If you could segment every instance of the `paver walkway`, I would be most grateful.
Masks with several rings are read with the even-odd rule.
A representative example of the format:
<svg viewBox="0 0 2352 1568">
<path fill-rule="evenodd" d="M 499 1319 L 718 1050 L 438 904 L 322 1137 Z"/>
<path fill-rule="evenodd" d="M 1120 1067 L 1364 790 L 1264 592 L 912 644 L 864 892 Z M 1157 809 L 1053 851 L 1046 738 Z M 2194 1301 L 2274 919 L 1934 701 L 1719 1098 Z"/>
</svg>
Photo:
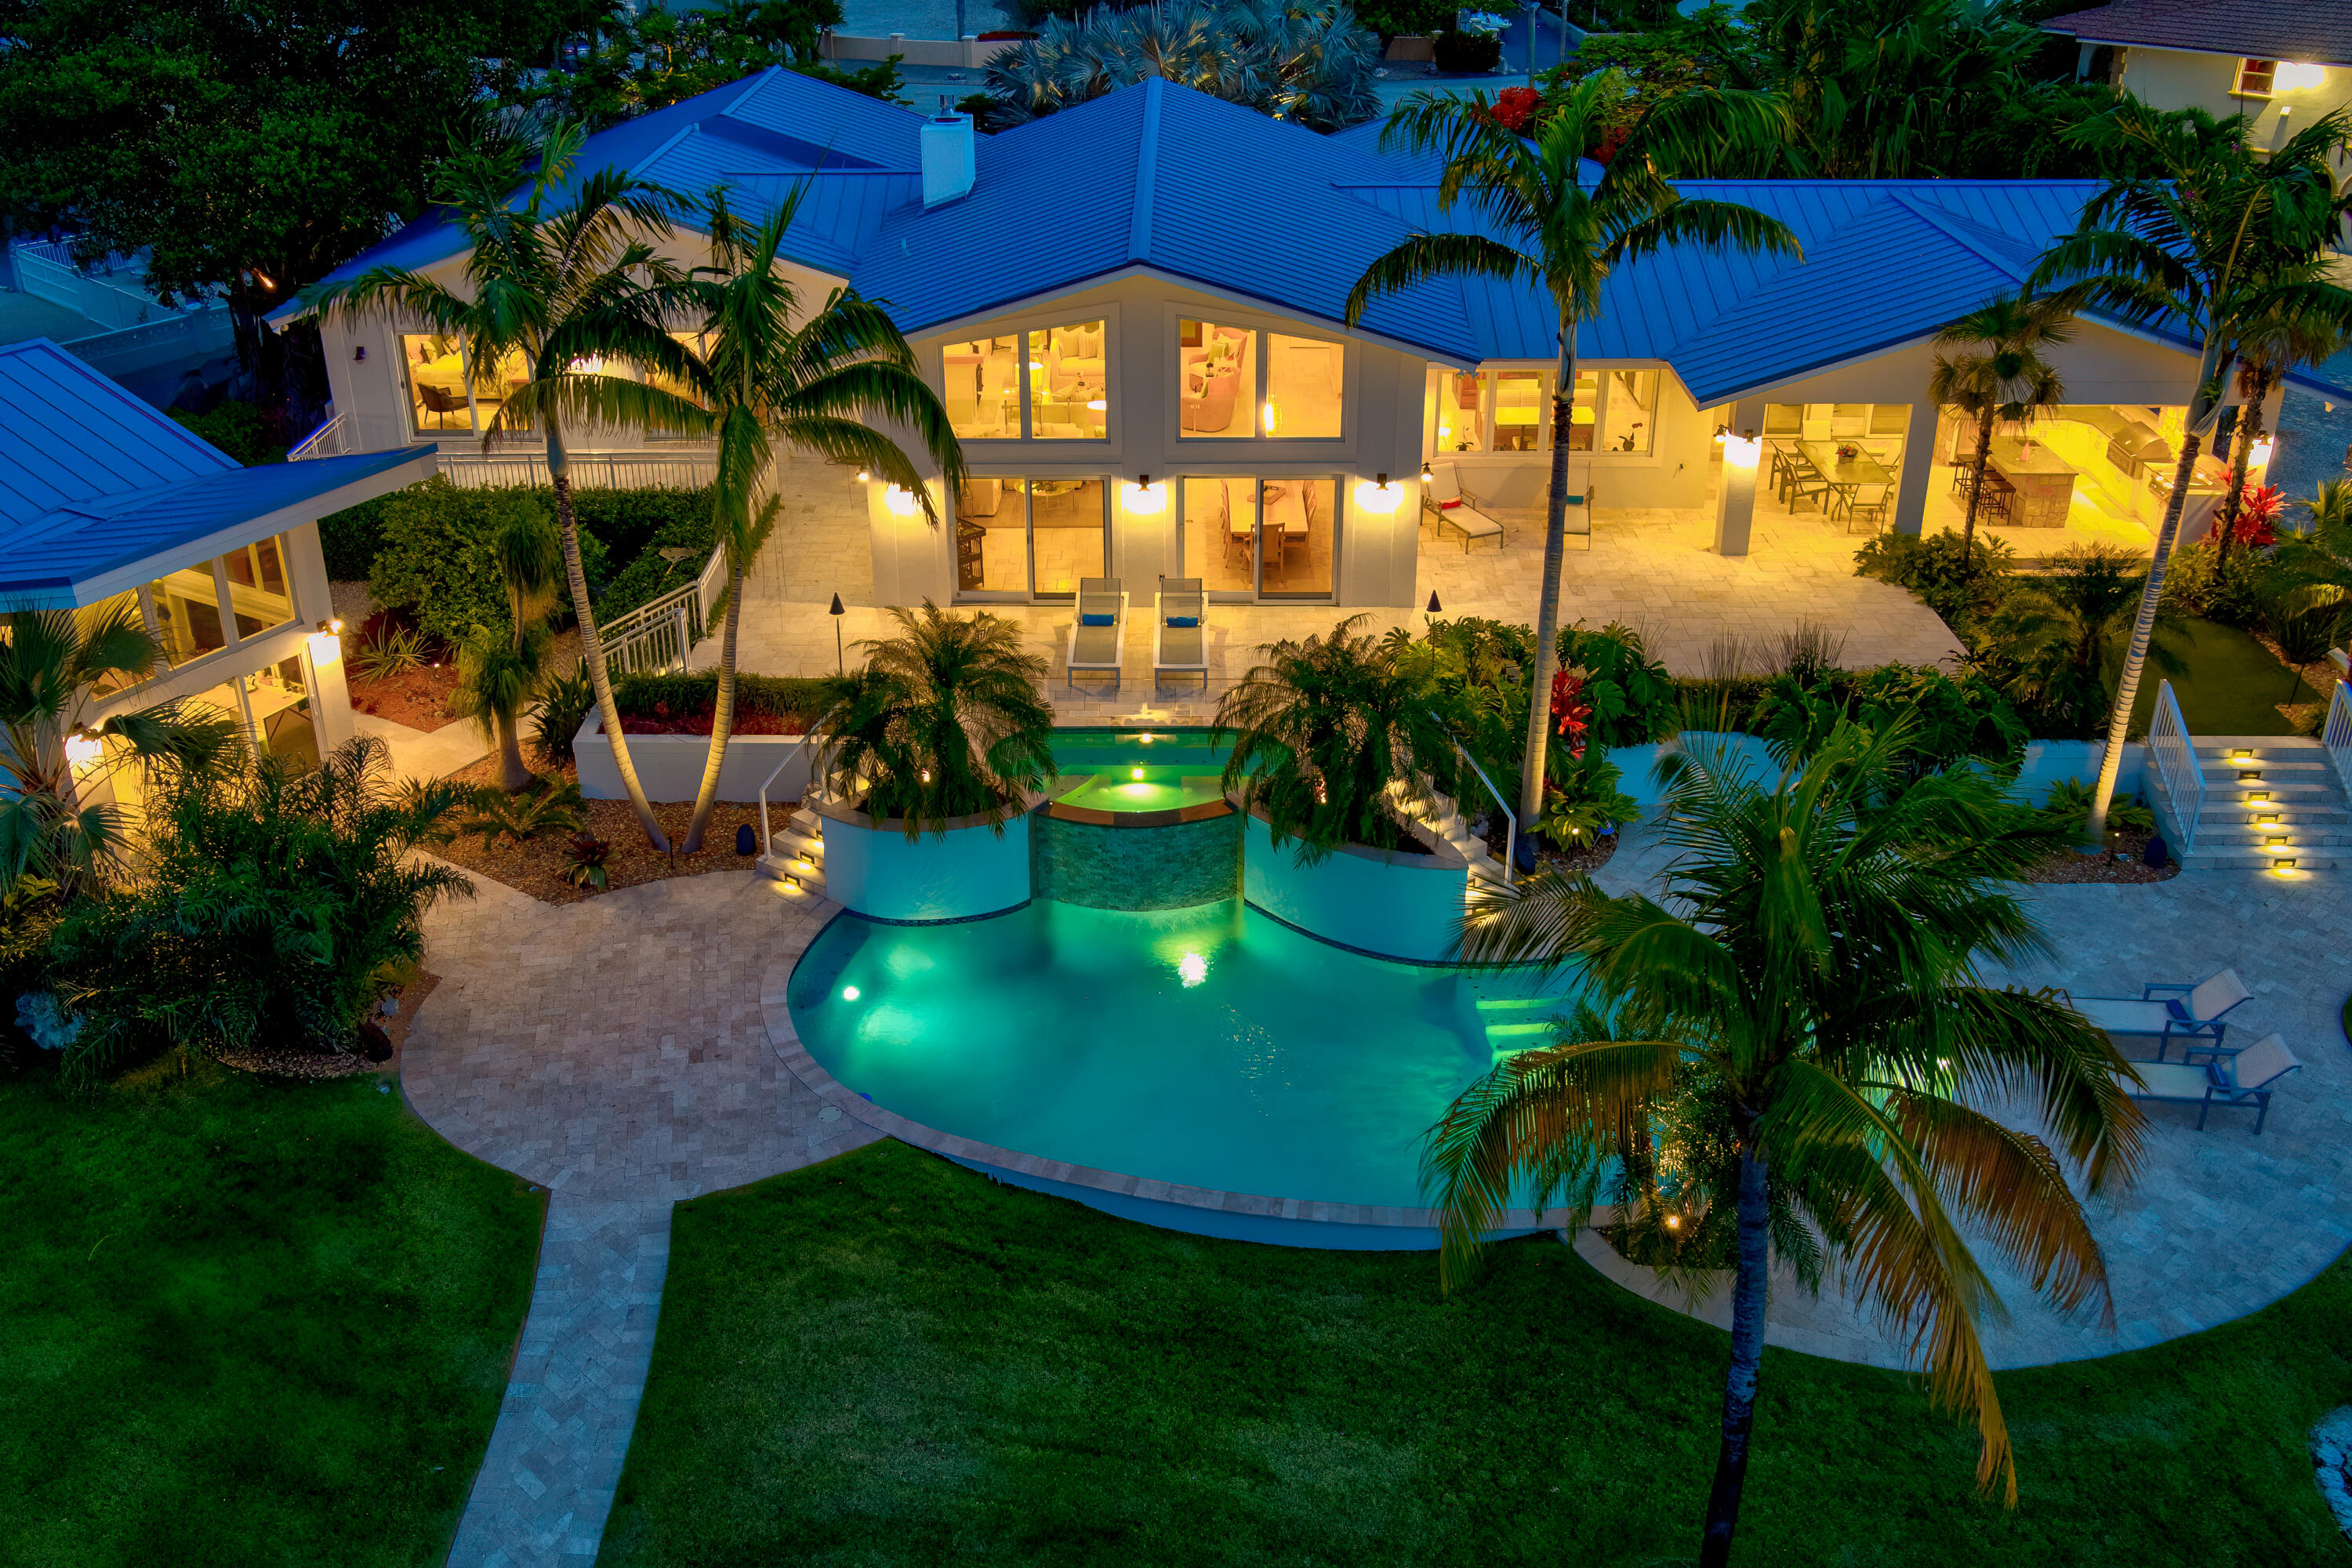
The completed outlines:
<svg viewBox="0 0 2352 1568">
<path fill-rule="evenodd" d="M 449 1561 L 458 1568 L 516 1568 L 593 1558 L 651 1356 L 672 1202 L 799 1167 L 870 1141 L 876 1134 L 823 1104 L 785 1071 L 761 1019 L 801 952 L 837 906 L 783 892 L 743 870 L 650 884 L 569 906 L 549 907 L 478 877 L 479 899 L 435 911 L 428 923 L 440 987 L 423 1007 L 404 1054 L 403 1088 L 420 1114 L 459 1146 L 552 1189 L 550 1224 L 521 1355 Z M 2061 1320 L 1997 1268 L 1994 1281 L 2015 1315 L 1986 1333 L 1997 1366 L 2083 1358 L 2154 1343 L 2239 1317 L 2305 1283 L 2352 1240 L 2352 1060 L 2337 1025 L 2352 907 L 2329 883 L 2206 871 L 2150 887 L 2044 888 L 2034 895 L 2061 951 L 2012 978 L 2093 993 L 2128 993 L 2146 978 L 2194 978 L 2231 963 L 2255 993 L 2238 1027 L 2283 1033 L 2307 1067 L 2286 1083 L 2259 1139 L 2245 1112 L 2217 1112 L 2206 1132 L 2193 1131 L 2194 1109 L 2154 1107 L 2139 1181 L 2087 1205 L 2113 1278 L 2118 1331 Z M 1770 1342 L 1843 1359 L 1906 1365 L 1906 1354 L 1832 1289 L 1818 1300 L 1782 1289 L 1771 1310 Z M 1654 876 L 1663 856 L 1654 830 L 1635 828 L 1602 879 L 1621 889 Z"/>
</svg>

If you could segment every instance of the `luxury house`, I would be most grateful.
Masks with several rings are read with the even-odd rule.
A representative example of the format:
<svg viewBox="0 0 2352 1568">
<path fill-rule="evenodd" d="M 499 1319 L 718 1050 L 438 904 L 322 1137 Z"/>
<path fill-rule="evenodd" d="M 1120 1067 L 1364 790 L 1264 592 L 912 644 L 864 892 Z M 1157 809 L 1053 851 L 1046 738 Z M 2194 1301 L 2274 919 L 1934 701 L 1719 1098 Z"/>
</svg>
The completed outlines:
<svg viewBox="0 0 2352 1568">
<path fill-rule="evenodd" d="M 2052 17 L 2041 24 L 2047 31 L 2079 40 L 2078 75 L 2110 83 L 2158 109 L 2202 108 L 2218 117 L 2249 116 L 2254 145 L 2271 147 L 2321 115 L 2352 106 L 2352 7 L 2325 0 L 2283 0 L 2272 5 L 2247 0 L 2115 0 L 2107 5 Z"/>
<path fill-rule="evenodd" d="M 740 207 L 806 187 L 789 263 L 812 289 L 847 285 L 890 310 L 948 405 L 974 479 L 930 524 L 913 498 L 874 482 L 840 524 L 870 556 L 873 603 L 1066 601 L 1082 576 L 1200 577 L 1223 601 L 1416 606 L 1424 528 L 1449 548 L 1479 543 L 1423 505 L 1424 478 L 1504 511 L 1542 504 L 1556 319 L 1539 293 L 1478 281 L 1433 283 L 1380 300 L 1350 328 L 1343 301 L 1368 263 L 1410 234 L 1475 222 L 1441 210 L 1432 163 L 1381 151 L 1377 125 L 1326 137 L 1156 79 L 991 137 L 946 109 L 929 116 L 773 69 L 592 138 L 582 167 L 619 166 L 683 194 L 728 185 Z M 1957 427 L 1925 395 L 1937 328 L 2024 278 L 2050 237 L 2071 228 L 2091 187 L 2076 182 L 1692 182 L 1685 190 L 1746 202 L 1783 218 L 1804 246 L 1801 262 L 1679 250 L 1622 271 L 1580 338 L 1571 468 L 1600 514 L 1712 508 L 1718 552 L 1746 554 L 1758 510 L 1811 515 L 1837 531 L 1917 530 L 1952 517 Z M 2169 486 L 2194 356 L 2178 335 L 2091 321 L 2061 353 L 2070 406 L 1995 443 L 1992 523 L 2144 542 Z M 474 440 L 525 366 L 469 364 L 462 345 L 388 316 L 324 324 L 337 416 L 298 456 L 444 443 L 443 470 L 461 482 L 523 479 L 534 470 L 527 435 L 485 454 Z M 660 482 L 707 473 L 709 455 L 691 440 L 629 430 L 584 443 L 583 482 Z M 459 232 L 430 215 L 340 271 L 392 264 L 454 279 L 464 264 Z M 1755 464 L 1758 441 L 1776 448 L 1772 481 L 1724 483 L 1724 467 Z M 2211 514 L 2221 468 L 2206 463 L 2190 502 L 2191 533 Z M 676 259 L 699 261 L 698 236 L 680 234 Z"/>
<path fill-rule="evenodd" d="M 257 751 L 315 757 L 355 731 L 316 519 L 432 475 L 436 454 L 429 442 L 298 465 L 244 468 L 58 345 L 37 339 L 0 348 L 0 607 L 37 609 L 128 606 L 156 637 L 162 658 L 147 680 L 103 692 L 80 720 L 93 726 L 113 712 L 178 698 L 220 710 Z M 136 805 L 137 771 L 113 768 L 97 748 L 75 763 L 89 797 Z"/>
</svg>

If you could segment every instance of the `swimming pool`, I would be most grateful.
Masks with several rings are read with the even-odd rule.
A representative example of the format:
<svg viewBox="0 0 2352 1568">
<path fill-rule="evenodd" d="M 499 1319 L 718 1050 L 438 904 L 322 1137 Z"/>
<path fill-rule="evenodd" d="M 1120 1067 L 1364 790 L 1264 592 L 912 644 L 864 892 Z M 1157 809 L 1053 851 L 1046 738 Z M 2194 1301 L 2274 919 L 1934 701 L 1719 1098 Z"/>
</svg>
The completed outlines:
<svg viewBox="0 0 2352 1568">
<path fill-rule="evenodd" d="M 1312 1201 L 1418 1208 L 1421 1139 L 1454 1097 L 1490 1065 L 1499 1042 L 1524 1048 L 1529 1024 L 1554 1010 L 1526 984 L 1514 992 L 1488 975 L 1363 958 L 1297 932 L 1234 900 L 1153 912 L 1097 910 L 1041 900 L 1014 913 L 955 926 L 898 927 L 839 918 L 811 944 L 793 974 L 787 999 L 803 1046 L 841 1085 L 922 1126 L 1054 1161 L 1222 1191 Z"/>
<path fill-rule="evenodd" d="M 1146 778 L 1140 767 L 1086 776 L 1056 796 L 1057 804 L 1116 813 L 1135 813 L 1173 810 L 1223 799 L 1221 780 L 1215 775 L 1161 779 Z"/>
</svg>

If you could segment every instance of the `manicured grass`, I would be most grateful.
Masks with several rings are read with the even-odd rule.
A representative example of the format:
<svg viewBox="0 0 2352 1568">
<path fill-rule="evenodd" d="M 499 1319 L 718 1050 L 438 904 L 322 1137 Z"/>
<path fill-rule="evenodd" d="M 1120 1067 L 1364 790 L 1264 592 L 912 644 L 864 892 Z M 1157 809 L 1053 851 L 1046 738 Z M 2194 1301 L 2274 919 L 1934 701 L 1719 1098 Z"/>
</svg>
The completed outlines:
<svg viewBox="0 0 2352 1568">
<path fill-rule="evenodd" d="M 2235 627 L 2203 619 L 2190 619 L 2168 638 L 2170 647 L 2189 663 L 2182 676 L 2168 676 L 2151 662 L 2135 702 L 2131 733 L 2143 736 L 2152 718 L 2158 680 L 2170 679 L 2189 733 L 2204 735 L 2284 735 L 2294 733 L 2293 726 L 2278 710 L 2279 703 L 2322 700 L 2252 637 Z"/>
<path fill-rule="evenodd" d="M 1385 1563 L 1643 1564 L 1692 1557 L 1713 1457 L 1725 1352 L 1722 1335 L 1616 1290 L 1549 1236 L 1505 1245 L 1475 1289 L 1443 1300 L 1430 1256 L 1307 1251 L 1183 1237 L 990 1181 L 903 1145 L 886 1142 L 800 1173 L 679 1207 L 652 1373 L 601 1560 L 605 1565 Z M 1769 1351 L 1738 1562 L 1753 1564 L 2211 1564 L 2352 1563 L 2315 1490 L 2304 1436 L 2321 1413 L 2352 1397 L 2352 1265 L 2339 1262 L 2317 1282 L 2250 1320 L 2155 1350 L 2000 1379 L 2022 1468 L 2022 1505 L 2013 1513 L 1972 1496 L 1973 1443 L 1903 1376 Z"/>
<path fill-rule="evenodd" d="M 444 1143 L 373 1080 L 289 1087 L 203 1068 L 191 1079 L 158 1072 L 90 1098 L 61 1094 L 43 1080 L 0 1085 L 0 1561 L 15 1568 L 171 1568 L 439 1563 L 490 1432 L 532 1281 L 542 1204 L 520 1181 Z"/>
</svg>

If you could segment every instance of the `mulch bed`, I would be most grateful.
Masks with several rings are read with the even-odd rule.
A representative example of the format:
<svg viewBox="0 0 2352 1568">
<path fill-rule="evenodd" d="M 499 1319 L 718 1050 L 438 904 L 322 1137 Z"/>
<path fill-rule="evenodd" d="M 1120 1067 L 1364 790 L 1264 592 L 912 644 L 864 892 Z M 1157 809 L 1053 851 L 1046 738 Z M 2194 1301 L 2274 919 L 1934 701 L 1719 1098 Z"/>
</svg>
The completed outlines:
<svg viewBox="0 0 2352 1568">
<path fill-rule="evenodd" d="M 455 662 L 423 667 L 392 678 L 371 680 L 352 679 L 350 689 L 352 705 L 360 711 L 391 720 L 413 730 L 429 732 L 458 721 L 446 710 L 458 681 Z"/>
<path fill-rule="evenodd" d="M 2089 856 L 2069 849 L 2044 859 L 2028 871 L 2023 879 L 2033 883 L 2062 884 L 2134 884 L 2159 882 L 2177 877 L 2180 868 L 2178 858 L 2169 858 L 2161 868 L 2150 868 L 2140 858 L 2154 834 L 2126 831 L 2114 836 L 2121 855 Z"/>
<path fill-rule="evenodd" d="M 757 858 L 735 854 L 736 828 L 748 824 L 758 837 L 760 809 L 758 802 L 717 802 L 706 830 L 704 849 L 693 855 L 664 854 L 649 846 L 628 800 L 586 800 L 583 829 L 609 844 L 606 889 L 574 887 L 562 879 L 572 862 L 569 834 L 551 832 L 519 846 L 504 841 L 487 850 L 478 835 L 433 847 L 434 855 L 467 871 L 487 876 L 547 904 L 568 904 L 625 888 L 673 878 L 751 868 Z M 654 804 L 656 818 L 673 843 L 683 837 L 692 813 L 692 802 Z M 467 784 L 496 783 L 498 763 L 492 756 L 450 776 Z M 779 827 L 798 804 L 771 802 L 771 818 Z M 576 784 L 576 767 L 566 766 L 559 775 Z"/>
<path fill-rule="evenodd" d="M 1565 851 L 1554 848 L 1547 839 L 1536 838 L 1537 868 L 1569 875 L 1591 873 L 1609 862 L 1616 853 L 1622 834 L 1598 835 L 1591 844 Z M 1507 825 L 1498 820 L 1491 828 L 1486 839 L 1490 854 L 1498 864 L 1506 859 Z"/>
<path fill-rule="evenodd" d="M 217 1059 L 231 1068 L 268 1077 L 305 1080 L 336 1079 L 373 1072 L 387 1076 L 397 1073 L 401 1049 L 422 1003 L 440 983 L 438 976 L 420 969 L 418 980 L 398 992 L 398 1012 L 389 1016 L 371 1012 L 369 1020 L 383 1030 L 393 1047 L 393 1055 L 382 1063 L 372 1062 L 359 1053 L 278 1047 L 224 1055 Z"/>
</svg>

